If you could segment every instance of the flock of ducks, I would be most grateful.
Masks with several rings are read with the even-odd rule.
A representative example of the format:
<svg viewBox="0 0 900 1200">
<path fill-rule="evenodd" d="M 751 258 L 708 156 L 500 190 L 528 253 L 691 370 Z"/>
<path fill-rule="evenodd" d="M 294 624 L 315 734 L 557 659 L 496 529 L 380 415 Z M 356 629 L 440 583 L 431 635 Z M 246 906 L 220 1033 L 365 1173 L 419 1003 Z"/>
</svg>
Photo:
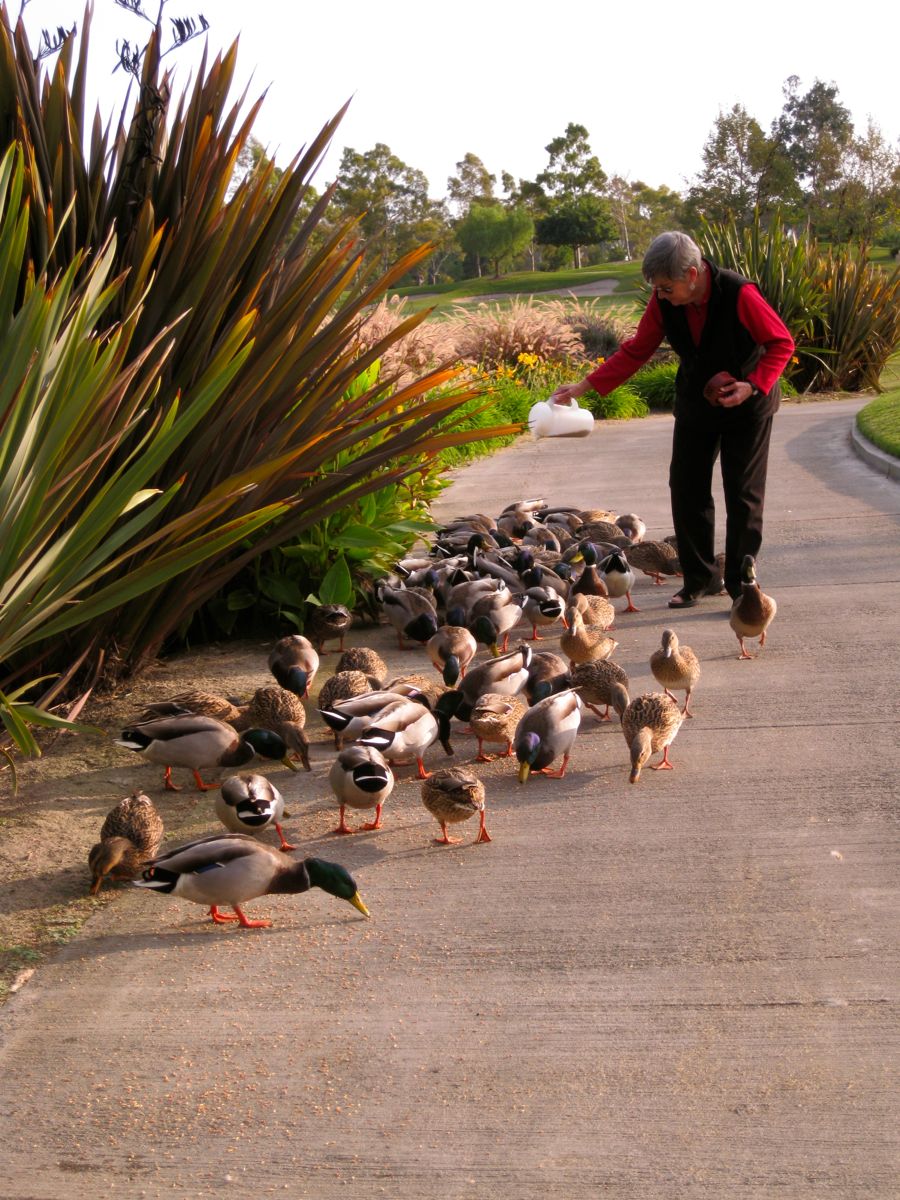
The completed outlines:
<svg viewBox="0 0 900 1200">
<path fill-rule="evenodd" d="M 378 830 L 400 766 L 415 764 L 423 805 L 440 827 L 439 844 L 452 844 L 449 827 L 479 816 L 477 842 L 492 840 L 485 826 L 485 788 L 472 766 L 427 771 L 423 756 L 438 742 L 450 756 L 453 722 L 464 723 L 477 740 L 476 763 L 514 757 L 522 785 L 535 773 L 563 779 L 586 707 L 602 722 L 617 713 L 630 758 L 630 782 L 635 784 L 653 755 L 662 755 L 652 770 L 673 770 L 668 752 L 686 717 L 700 677 L 699 658 L 668 628 L 648 664 L 662 690 L 631 698 L 627 673 L 614 660 L 616 618 L 638 610 L 632 599 L 636 569 L 658 582 L 680 572 L 674 538 L 654 543 L 637 515 L 548 505 L 535 499 L 511 504 L 495 519 L 480 513 L 453 521 L 440 530 L 428 554 L 407 557 L 380 587 L 381 612 L 396 632 L 399 647 L 421 646 L 437 675 L 408 674 L 391 680 L 382 657 L 367 647 L 342 648 L 353 615 L 339 605 L 315 607 L 303 634 L 281 638 L 267 658 L 274 681 L 245 701 L 189 690 L 147 708 L 122 732 L 116 743 L 164 767 L 164 787 L 177 790 L 172 768 L 189 769 L 199 790 L 218 789 L 213 808 L 225 829 L 160 854 L 163 824 L 150 798 L 137 792 L 110 811 L 89 857 L 94 895 L 105 880 L 131 879 L 137 886 L 181 897 L 207 907 L 211 920 L 255 928 L 269 922 L 248 919 L 241 905 L 259 896 L 321 888 L 369 915 L 353 879 L 341 865 L 314 858 L 287 860 L 294 847 L 283 836 L 284 800 L 275 785 L 262 774 L 229 774 L 221 784 L 206 782 L 201 772 L 239 768 L 260 758 L 310 770 L 306 707 L 326 640 L 338 639 L 342 657 L 317 694 L 317 713 L 334 738 L 335 756 L 327 777 L 340 814 L 334 835 Z M 733 604 L 729 619 L 745 659 L 749 637 L 764 645 L 776 602 L 760 590 L 752 557 L 742 567 L 742 594 Z M 509 649 L 516 626 L 530 627 L 530 635 Z M 559 635 L 556 649 L 537 648 L 551 631 Z M 280 841 L 276 850 L 259 839 L 270 828 Z M 371 817 L 353 829 L 347 810 Z"/>
</svg>

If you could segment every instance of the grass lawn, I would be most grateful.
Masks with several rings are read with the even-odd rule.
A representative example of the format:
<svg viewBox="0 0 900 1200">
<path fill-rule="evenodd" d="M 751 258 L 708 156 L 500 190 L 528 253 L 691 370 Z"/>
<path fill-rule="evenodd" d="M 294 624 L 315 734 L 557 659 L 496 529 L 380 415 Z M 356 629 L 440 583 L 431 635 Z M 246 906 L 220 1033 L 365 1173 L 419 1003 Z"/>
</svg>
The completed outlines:
<svg viewBox="0 0 900 1200">
<path fill-rule="evenodd" d="M 857 424 L 860 431 L 866 438 L 884 452 L 900 458 L 900 385 L 882 394 L 863 408 L 857 415 Z"/>
<path fill-rule="evenodd" d="M 422 307 L 431 306 L 441 309 L 472 298 L 477 302 L 482 297 L 509 296 L 510 302 L 523 297 L 570 288 L 604 279 L 615 280 L 615 294 L 603 299 L 612 304 L 638 298 L 638 290 L 642 281 L 640 261 L 612 263 L 578 270 L 570 269 L 553 272 L 518 272 L 502 276 L 498 279 L 488 276 L 432 286 L 394 288 L 390 295 L 406 298 L 408 311 L 416 311 Z"/>
</svg>

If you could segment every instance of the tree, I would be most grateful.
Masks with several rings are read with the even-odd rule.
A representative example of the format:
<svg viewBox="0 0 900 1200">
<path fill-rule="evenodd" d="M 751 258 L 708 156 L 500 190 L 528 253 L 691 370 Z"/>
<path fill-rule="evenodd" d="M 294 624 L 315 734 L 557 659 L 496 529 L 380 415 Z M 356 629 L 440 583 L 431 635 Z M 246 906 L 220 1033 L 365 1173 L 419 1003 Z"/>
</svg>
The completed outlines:
<svg viewBox="0 0 900 1200">
<path fill-rule="evenodd" d="M 457 205 L 459 214 L 465 214 L 473 203 L 485 204 L 495 202 L 494 189 L 497 177 L 489 172 L 480 158 L 473 153 L 467 152 L 462 160 L 456 163 L 457 175 L 448 177 L 448 200 Z"/>
<path fill-rule="evenodd" d="M 703 167 L 688 192 L 688 212 L 714 222 L 736 221 L 740 227 L 750 223 L 756 210 L 765 211 L 783 200 L 797 199 L 791 163 L 784 149 L 776 140 L 767 137 L 758 123 L 739 103 L 726 113 L 720 111 L 702 152 Z"/>
<path fill-rule="evenodd" d="M 499 204 L 487 205 L 474 203 L 467 214 L 457 227 L 457 238 L 464 251 L 477 257 L 480 276 L 480 258 L 485 258 L 493 262 L 494 278 L 499 278 L 501 263 L 526 247 L 534 232 L 534 226 L 531 216 L 522 208 L 505 208 Z"/>
<path fill-rule="evenodd" d="M 843 159 L 853 136 L 853 126 L 849 111 L 838 99 L 838 88 L 833 84 L 826 84 L 817 79 L 808 91 L 801 95 L 799 76 L 791 75 L 782 87 L 785 98 L 782 112 L 773 124 L 772 136 L 793 164 L 803 195 L 806 219 L 811 232 L 816 233 L 826 216 L 830 191 L 837 185 L 841 172 Z"/>
<path fill-rule="evenodd" d="M 429 213 L 428 182 L 423 172 L 410 167 L 392 153 L 385 143 L 377 143 L 371 150 L 361 153 L 350 147 L 344 147 L 338 174 L 335 197 L 341 213 L 360 217 L 359 227 L 366 241 L 369 255 L 377 254 L 383 270 L 402 253 L 401 247 L 408 247 L 415 242 L 414 227 Z"/>
<path fill-rule="evenodd" d="M 604 200 L 590 194 L 562 200 L 555 204 L 549 213 L 538 220 L 535 229 L 537 240 L 543 244 L 555 246 L 566 246 L 572 248 L 574 267 L 581 267 L 581 251 L 584 246 L 593 245 L 614 239 L 617 233 L 616 225 Z"/>
<path fill-rule="evenodd" d="M 546 197 L 553 199 L 575 199 L 587 194 L 602 195 L 607 179 L 596 156 L 592 154 L 588 140 L 589 134 L 584 125 L 569 123 L 564 134 L 552 140 L 545 148 L 549 155 L 548 165 L 537 177 L 536 181 Z"/>
<path fill-rule="evenodd" d="M 865 136 L 853 139 L 843 161 L 841 177 L 831 192 L 827 224 L 823 232 L 832 240 L 842 242 L 857 239 L 872 243 L 895 220 L 900 202 L 900 155 L 887 142 L 878 125 L 870 117 Z"/>
</svg>

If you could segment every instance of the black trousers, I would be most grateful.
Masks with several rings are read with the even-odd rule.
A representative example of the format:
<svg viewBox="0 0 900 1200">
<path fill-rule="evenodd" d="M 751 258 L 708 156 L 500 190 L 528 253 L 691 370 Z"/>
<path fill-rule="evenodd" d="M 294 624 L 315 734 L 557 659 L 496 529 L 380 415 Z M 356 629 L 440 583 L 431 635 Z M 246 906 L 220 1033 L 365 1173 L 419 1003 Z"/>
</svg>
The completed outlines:
<svg viewBox="0 0 900 1200">
<path fill-rule="evenodd" d="M 764 501 L 772 416 L 757 416 L 751 412 L 739 413 L 735 409 L 732 419 L 713 429 L 702 424 L 676 419 L 669 479 L 673 520 L 686 593 L 699 594 L 721 575 L 716 563 L 714 542 L 715 508 L 712 492 L 713 469 L 717 458 L 721 459 L 721 472 L 726 509 L 725 586 L 733 598 L 741 594 L 740 569 L 744 555 L 758 556 L 762 541 Z"/>
</svg>

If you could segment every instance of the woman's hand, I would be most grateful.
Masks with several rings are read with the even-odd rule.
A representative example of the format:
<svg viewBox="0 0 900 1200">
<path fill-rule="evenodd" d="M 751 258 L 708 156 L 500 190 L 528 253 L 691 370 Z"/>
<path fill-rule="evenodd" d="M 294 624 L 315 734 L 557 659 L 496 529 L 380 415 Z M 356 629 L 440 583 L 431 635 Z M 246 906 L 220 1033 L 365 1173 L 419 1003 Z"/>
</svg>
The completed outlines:
<svg viewBox="0 0 900 1200">
<path fill-rule="evenodd" d="M 563 384 L 558 387 L 550 397 L 550 402 L 557 404 L 570 404 L 572 400 L 584 395 L 590 386 L 586 378 L 575 383 Z"/>
<path fill-rule="evenodd" d="M 718 404 L 724 407 L 735 407 L 743 403 L 751 397 L 755 390 L 752 384 L 745 381 L 736 381 L 720 389 L 718 395 Z"/>
</svg>

